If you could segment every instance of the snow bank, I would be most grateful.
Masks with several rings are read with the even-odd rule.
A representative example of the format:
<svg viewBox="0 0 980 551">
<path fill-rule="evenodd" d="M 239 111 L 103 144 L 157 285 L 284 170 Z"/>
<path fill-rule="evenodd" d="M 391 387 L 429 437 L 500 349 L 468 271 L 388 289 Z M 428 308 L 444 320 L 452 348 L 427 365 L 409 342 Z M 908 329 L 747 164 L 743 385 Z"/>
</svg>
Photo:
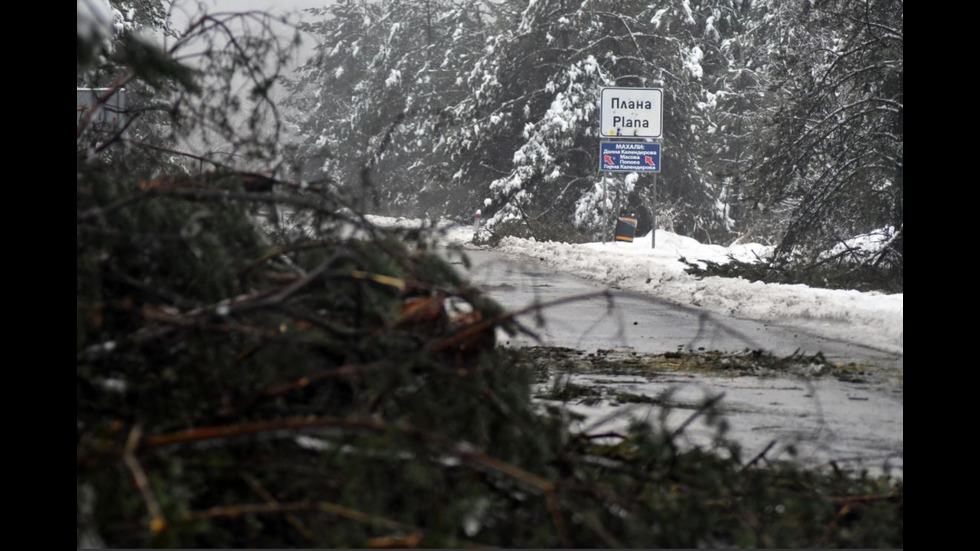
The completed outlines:
<svg viewBox="0 0 980 551">
<path fill-rule="evenodd" d="M 433 221 L 425 221 L 417 219 L 376 215 L 365 215 L 366 219 L 377 227 L 386 228 L 419 228 L 423 226 L 434 229 L 444 242 L 456 245 L 464 245 L 472 242 L 474 228 L 470 226 L 463 226 L 454 222 L 445 220 Z"/>
<path fill-rule="evenodd" d="M 895 239 L 895 231 L 893 227 L 889 226 L 868 233 L 855 236 L 834 246 L 830 249 L 820 254 L 818 258 L 823 259 L 836 257 L 850 252 L 851 260 L 870 257 L 879 252 Z"/>
</svg>

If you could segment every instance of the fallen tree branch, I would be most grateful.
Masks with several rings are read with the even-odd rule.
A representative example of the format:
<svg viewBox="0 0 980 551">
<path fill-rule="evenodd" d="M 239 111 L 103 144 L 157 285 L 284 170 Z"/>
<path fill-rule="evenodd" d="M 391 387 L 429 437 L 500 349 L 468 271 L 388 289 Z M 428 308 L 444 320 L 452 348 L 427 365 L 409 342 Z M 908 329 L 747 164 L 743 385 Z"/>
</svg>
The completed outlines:
<svg viewBox="0 0 980 551">
<path fill-rule="evenodd" d="M 331 503 L 325 502 L 305 502 L 244 504 L 229 506 L 221 506 L 187 513 L 186 520 L 193 521 L 220 518 L 231 518 L 254 514 L 285 514 L 293 512 L 310 511 L 319 511 L 364 524 L 379 526 L 391 529 L 419 532 L 416 528 L 383 517 L 372 515 Z"/>
<path fill-rule="evenodd" d="M 291 382 L 266 388 L 240 404 L 223 412 L 223 416 L 230 417 L 238 415 L 262 403 L 277 397 L 299 390 L 310 387 L 330 379 L 353 377 L 358 376 L 366 372 L 390 365 L 386 362 L 377 362 L 369 364 L 350 364 L 332 369 L 325 369 L 303 377 Z"/>
<path fill-rule="evenodd" d="M 141 448 L 148 449 L 210 440 L 223 439 L 280 431 L 314 428 L 342 428 L 375 432 L 399 432 L 415 436 L 436 444 L 452 454 L 522 482 L 546 494 L 551 493 L 554 489 L 554 484 L 548 480 L 528 472 L 515 465 L 487 455 L 468 444 L 457 442 L 441 436 L 409 427 L 393 426 L 377 419 L 325 417 L 295 417 L 293 418 L 229 425 L 221 425 L 188 429 L 176 432 L 149 436 L 143 439 Z"/>
</svg>

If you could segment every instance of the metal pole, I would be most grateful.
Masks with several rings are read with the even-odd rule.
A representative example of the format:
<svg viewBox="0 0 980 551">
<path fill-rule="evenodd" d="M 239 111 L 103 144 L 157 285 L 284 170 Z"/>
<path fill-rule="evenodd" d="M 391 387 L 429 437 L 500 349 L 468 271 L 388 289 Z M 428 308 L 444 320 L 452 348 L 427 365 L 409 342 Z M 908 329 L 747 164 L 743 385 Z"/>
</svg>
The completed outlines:
<svg viewBox="0 0 980 551">
<path fill-rule="evenodd" d="M 602 240 L 603 246 L 606 242 L 605 236 L 606 238 L 605 230 L 607 229 L 608 217 L 606 210 L 607 190 L 606 174 L 603 172 L 602 181 L 602 186 L 603 190 L 602 197 L 602 222 L 601 226 Z"/>
<path fill-rule="evenodd" d="M 652 185 L 653 191 L 652 221 L 651 240 L 652 248 L 656 249 L 656 239 L 657 217 L 657 173 L 652 173 L 653 181 Z M 659 158 L 657 162 L 660 162 Z"/>
</svg>

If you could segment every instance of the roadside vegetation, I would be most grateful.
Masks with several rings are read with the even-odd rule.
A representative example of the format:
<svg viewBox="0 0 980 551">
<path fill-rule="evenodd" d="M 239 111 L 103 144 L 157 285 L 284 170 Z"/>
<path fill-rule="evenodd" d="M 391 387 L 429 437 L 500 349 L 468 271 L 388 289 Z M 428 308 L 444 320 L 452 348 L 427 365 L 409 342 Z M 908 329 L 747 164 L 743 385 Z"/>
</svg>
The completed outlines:
<svg viewBox="0 0 980 551">
<path fill-rule="evenodd" d="M 887 293 L 904 293 L 903 265 L 886 262 L 867 262 L 869 255 L 865 255 L 860 260 L 854 261 L 838 258 L 831 261 L 825 259 L 799 263 L 777 263 L 766 260 L 758 262 L 749 262 L 733 259 L 723 263 L 703 261 L 688 264 L 687 273 L 699 277 L 713 276 L 742 278 L 751 281 L 760 281 L 768 283 L 802 284 L 812 287 L 835 289 L 852 289 L 862 291 L 879 291 Z"/>
</svg>

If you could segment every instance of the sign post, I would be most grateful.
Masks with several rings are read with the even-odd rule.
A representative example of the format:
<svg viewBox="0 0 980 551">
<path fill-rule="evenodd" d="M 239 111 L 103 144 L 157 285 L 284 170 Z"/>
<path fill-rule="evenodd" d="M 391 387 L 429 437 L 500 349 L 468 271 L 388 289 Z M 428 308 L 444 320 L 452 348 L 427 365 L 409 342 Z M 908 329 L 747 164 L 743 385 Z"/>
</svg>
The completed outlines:
<svg viewBox="0 0 980 551">
<path fill-rule="evenodd" d="M 607 176 L 603 173 L 602 180 L 602 200 L 601 204 L 602 212 L 602 219 L 606 221 L 607 215 L 606 211 L 607 191 Z M 602 244 L 605 245 L 605 241 L 606 234 L 602 231 Z"/>
<path fill-rule="evenodd" d="M 600 125 L 600 143 L 599 166 L 601 172 L 648 173 L 652 175 L 652 189 L 653 193 L 651 243 L 654 249 L 656 245 L 657 174 L 661 171 L 661 140 L 663 133 L 663 89 L 656 88 L 603 87 L 600 91 L 599 113 Z M 605 200 L 605 175 L 603 175 L 603 200 Z M 603 202 L 603 215 L 605 218 L 605 207 Z"/>
<path fill-rule="evenodd" d="M 652 176 L 652 191 L 653 199 L 652 204 L 653 206 L 651 215 L 652 217 L 651 242 L 651 248 L 655 250 L 656 244 L 656 234 L 657 218 L 656 214 L 657 200 L 657 175 L 655 172 Z"/>
</svg>

